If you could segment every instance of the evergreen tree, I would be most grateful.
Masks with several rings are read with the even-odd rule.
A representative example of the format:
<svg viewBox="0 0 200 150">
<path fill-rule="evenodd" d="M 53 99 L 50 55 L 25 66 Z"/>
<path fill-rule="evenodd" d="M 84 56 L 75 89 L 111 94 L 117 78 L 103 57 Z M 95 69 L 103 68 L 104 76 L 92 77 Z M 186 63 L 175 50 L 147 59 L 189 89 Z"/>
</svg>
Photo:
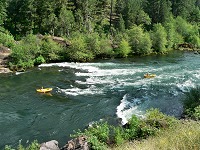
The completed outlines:
<svg viewBox="0 0 200 150">
<path fill-rule="evenodd" d="M 33 5 L 35 9 L 34 20 L 34 29 L 35 33 L 39 33 L 43 34 L 48 33 L 48 29 L 46 25 L 47 24 L 46 21 L 49 16 L 53 16 L 54 12 L 54 1 L 46 0 L 34 0 Z"/>
<path fill-rule="evenodd" d="M 42 24 L 44 29 L 45 32 L 46 30 L 46 33 L 50 33 L 49 34 L 54 36 L 55 32 L 56 28 L 57 30 L 58 23 L 58 19 L 54 13 L 52 13 L 48 15 L 48 17 L 44 19 Z"/>
<path fill-rule="evenodd" d="M 120 13 L 119 18 L 118 29 L 120 32 L 124 32 L 125 30 L 125 23 L 121 14 Z"/>
<path fill-rule="evenodd" d="M 7 4 L 7 0 L 0 0 L 0 27 L 3 25 L 5 20 L 7 16 L 6 11 Z"/>
<path fill-rule="evenodd" d="M 59 35 L 64 36 L 62 35 L 66 36 L 65 35 L 69 36 L 71 31 L 72 31 L 75 24 L 75 20 L 73 14 L 74 13 L 70 10 L 67 10 L 66 7 L 63 6 L 61 9 L 61 11 L 59 15 L 59 21 L 58 19 L 59 25 Z"/>
<path fill-rule="evenodd" d="M 190 15 L 193 11 L 195 9 L 195 5 L 199 3 L 195 0 L 172 0 L 172 9 L 173 15 L 177 17 L 178 16 L 180 16 L 185 19 L 189 19 Z"/>
<path fill-rule="evenodd" d="M 147 12 L 152 20 L 152 23 L 162 23 L 170 16 L 171 8 L 171 2 L 168 0 L 146 0 L 148 1 L 148 5 L 146 6 L 145 11 L 147 11 Z"/>
<path fill-rule="evenodd" d="M 33 0 L 11 0 L 9 3 L 9 5 L 7 11 L 8 12 L 7 15 L 8 15 L 7 18 L 6 25 L 5 25 L 13 35 L 23 36 L 27 34 L 32 32 L 33 24 L 33 9 L 32 4 Z"/>
</svg>

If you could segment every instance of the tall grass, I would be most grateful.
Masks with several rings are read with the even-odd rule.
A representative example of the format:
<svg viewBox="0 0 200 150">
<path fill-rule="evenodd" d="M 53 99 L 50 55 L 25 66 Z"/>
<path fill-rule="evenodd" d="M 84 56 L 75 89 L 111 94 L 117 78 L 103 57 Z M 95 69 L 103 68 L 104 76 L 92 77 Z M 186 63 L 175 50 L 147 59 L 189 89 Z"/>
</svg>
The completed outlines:
<svg viewBox="0 0 200 150">
<path fill-rule="evenodd" d="M 177 126 L 163 130 L 158 134 L 156 136 L 152 136 L 147 139 L 141 141 L 137 141 L 129 142 L 123 144 L 117 147 L 111 148 L 109 149 L 116 150 L 199 150 L 200 148 L 200 123 L 195 121 L 180 121 Z"/>
</svg>

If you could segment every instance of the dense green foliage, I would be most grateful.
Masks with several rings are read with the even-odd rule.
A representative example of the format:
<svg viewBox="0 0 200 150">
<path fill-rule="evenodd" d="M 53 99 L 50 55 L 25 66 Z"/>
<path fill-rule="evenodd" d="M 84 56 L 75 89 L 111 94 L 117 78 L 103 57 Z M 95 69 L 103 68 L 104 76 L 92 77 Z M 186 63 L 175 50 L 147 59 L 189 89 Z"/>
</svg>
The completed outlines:
<svg viewBox="0 0 200 150">
<path fill-rule="evenodd" d="M 197 120 L 200 120 L 200 87 L 195 88 L 190 89 L 190 91 L 185 94 L 186 96 L 186 98 L 184 100 L 184 111 L 185 117 L 190 118 Z"/>
<path fill-rule="evenodd" d="M 178 48 L 180 44 L 187 43 L 193 48 L 200 48 L 200 23 L 200 5 L 198 0 L 124 0 L 106 0 L 102 1 L 96 0 L 84 0 L 80 1 L 76 0 L 0 0 L 0 44 L 11 48 L 13 53 L 10 60 L 10 67 L 14 69 L 21 68 L 25 69 L 44 62 L 67 61 L 79 61 L 81 62 L 90 61 L 96 58 L 127 57 L 134 55 L 147 55 L 153 53 L 167 53 L 170 49 Z M 72 43 L 67 46 L 60 45 L 50 38 L 46 39 L 41 39 L 36 36 L 38 34 L 62 37 Z M 16 43 L 14 39 L 18 41 Z"/>
</svg>

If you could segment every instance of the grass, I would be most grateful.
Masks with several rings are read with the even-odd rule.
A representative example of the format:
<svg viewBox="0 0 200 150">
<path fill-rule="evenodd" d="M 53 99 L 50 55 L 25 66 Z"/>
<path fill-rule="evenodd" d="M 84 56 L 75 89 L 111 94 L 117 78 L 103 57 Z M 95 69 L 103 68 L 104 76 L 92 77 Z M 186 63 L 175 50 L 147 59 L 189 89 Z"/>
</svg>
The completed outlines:
<svg viewBox="0 0 200 150">
<path fill-rule="evenodd" d="M 200 148 L 200 122 L 194 121 L 180 121 L 177 125 L 172 128 L 170 128 L 163 130 L 158 134 L 156 136 L 152 136 L 146 139 L 140 141 L 128 142 L 121 145 L 117 147 L 110 148 L 110 150 L 199 150 Z"/>
</svg>

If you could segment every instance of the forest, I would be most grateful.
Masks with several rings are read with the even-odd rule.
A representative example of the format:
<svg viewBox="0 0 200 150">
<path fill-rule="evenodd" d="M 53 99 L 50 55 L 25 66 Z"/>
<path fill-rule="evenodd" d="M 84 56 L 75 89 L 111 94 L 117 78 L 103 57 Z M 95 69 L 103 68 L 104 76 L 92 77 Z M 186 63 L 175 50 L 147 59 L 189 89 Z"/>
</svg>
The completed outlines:
<svg viewBox="0 0 200 150">
<path fill-rule="evenodd" d="M 12 50 L 10 57 L 8 66 L 13 70 L 26 69 L 42 63 L 65 61 L 85 62 L 97 59 L 119 57 L 117 58 L 130 57 L 136 55 L 148 55 L 154 53 L 164 54 L 171 50 L 180 49 L 180 45 L 185 45 L 192 49 L 200 49 L 200 0 L 80 0 L 0 0 L 0 45 L 6 46 Z M 70 44 L 63 45 L 56 42 L 50 37 L 60 37 Z"/>
</svg>

